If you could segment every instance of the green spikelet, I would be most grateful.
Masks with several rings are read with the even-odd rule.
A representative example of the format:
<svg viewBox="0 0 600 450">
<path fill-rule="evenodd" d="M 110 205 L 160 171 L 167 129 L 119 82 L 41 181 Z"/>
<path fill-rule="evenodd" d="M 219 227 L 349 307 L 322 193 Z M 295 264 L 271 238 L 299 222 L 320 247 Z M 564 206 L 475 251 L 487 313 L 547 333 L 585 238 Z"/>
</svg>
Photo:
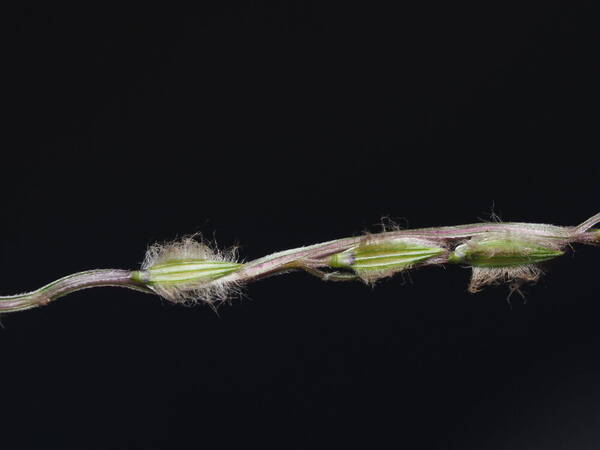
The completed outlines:
<svg viewBox="0 0 600 450">
<path fill-rule="evenodd" d="M 426 240 L 409 238 L 399 238 L 382 241 L 366 242 L 356 247 L 343 252 L 332 255 L 329 259 L 329 267 L 353 270 L 360 277 L 369 281 L 404 270 L 442 254 L 446 251 L 443 247 Z"/>
<path fill-rule="evenodd" d="M 488 236 L 482 239 L 473 239 L 456 247 L 449 257 L 449 262 L 469 265 L 474 267 L 495 268 L 522 266 L 539 263 L 563 255 L 563 251 L 550 245 L 542 243 L 538 240 L 508 236 Z"/>
<path fill-rule="evenodd" d="M 133 274 L 133 279 L 148 285 L 165 285 L 184 284 L 197 282 L 212 281 L 238 270 L 243 264 L 229 262 L 204 260 L 200 259 L 176 260 L 151 266 L 142 271 L 135 271 Z"/>
</svg>

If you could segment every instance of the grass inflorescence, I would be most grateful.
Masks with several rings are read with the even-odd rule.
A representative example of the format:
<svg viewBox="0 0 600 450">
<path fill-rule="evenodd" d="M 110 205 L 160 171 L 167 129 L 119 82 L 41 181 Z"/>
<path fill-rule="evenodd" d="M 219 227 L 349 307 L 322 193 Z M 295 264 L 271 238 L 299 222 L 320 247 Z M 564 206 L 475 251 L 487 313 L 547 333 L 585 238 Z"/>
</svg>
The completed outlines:
<svg viewBox="0 0 600 450">
<path fill-rule="evenodd" d="M 468 290 L 474 293 L 489 285 L 507 283 L 512 291 L 518 290 L 522 284 L 537 281 L 543 272 L 542 266 L 545 262 L 563 255 L 574 244 L 600 245 L 600 229 L 593 229 L 600 221 L 600 212 L 577 226 L 562 226 L 514 222 L 502 223 L 495 222 L 464 225 L 415 229 L 395 229 L 373 234 L 340 239 L 278 252 L 244 263 L 238 257 L 236 249 L 222 250 L 194 235 L 170 242 L 150 245 L 140 270 L 97 269 L 69 275 L 29 293 L 0 297 L 0 313 L 26 310 L 47 304 L 72 292 L 93 287 L 108 286 L 122 287 L 158 295 L 171 302 L 181 304 L 207 303 L 213 306 L 238 295 L 242 286 L 248 282 L 296 270 L 302 270 L 328 281 L 342 281 L 357 280 L 370 284 L 411 269 L 435 265 L 456 264 L 473 269 Z"/>
</svg>

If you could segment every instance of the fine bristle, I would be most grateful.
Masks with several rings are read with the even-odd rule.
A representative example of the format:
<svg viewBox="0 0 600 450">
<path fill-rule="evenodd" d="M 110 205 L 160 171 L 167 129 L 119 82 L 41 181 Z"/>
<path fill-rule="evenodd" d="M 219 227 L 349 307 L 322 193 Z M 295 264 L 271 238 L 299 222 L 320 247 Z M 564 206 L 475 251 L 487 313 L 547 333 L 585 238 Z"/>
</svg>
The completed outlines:
<svg viewBox="0 0 600 450">
<path fill-rule="evenodd" d="M 528 282 L 533 283 L 537 281 L 544 272 L 536 265 L 525 265 L 524 266 L 497 268 L 490 268 L 472 267 L 472 277 L 468 289 L 469 292 L 476 293 L 480 291 L 486 286 L 507 283 L 513 288 L 517 288 L 521 285 Z"/>
</svg>

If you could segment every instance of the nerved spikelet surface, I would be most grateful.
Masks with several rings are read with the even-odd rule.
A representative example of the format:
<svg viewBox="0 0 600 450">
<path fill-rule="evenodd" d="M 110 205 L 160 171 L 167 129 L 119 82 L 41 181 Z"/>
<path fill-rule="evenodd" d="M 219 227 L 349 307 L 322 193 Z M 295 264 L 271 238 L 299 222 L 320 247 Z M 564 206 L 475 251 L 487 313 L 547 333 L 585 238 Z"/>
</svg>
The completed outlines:
<svg viewBox="0 0 600 450">
<path fill-rule="evenodd" d="M 457 246 L 449 258 L 449 262 L 471 265 L 473 271 L 468 290 L 473 293 L 478 292 L 487 285 L 507 283 L 516 288 L 526 282 L 536 282 L 543 273 L 538 264 L 563 255 L 564 243 L 536 237 L 506 232 L 504 233 L 489 233 L 472 238 Z"/>
<path fill-rule="evenodd" d="M 221 278 L 241 268 L 242 264 L 238 262 L 236 247 L 224 251 L 219 249 L 203 240 L 201 236 L 197 234 L 184 237 L 178 240 L 165 243 L 155 243 L 148 248 L 142 267 L 141 276 L 144 283 L 160 296 L 174 303 L 194 304 L 200 301 L 212 304 L 224 301 L 240 293 L 240 283 Z"/>
<path fill-rule="evenodd" d="M 361 280 L 368 284 L 372 284 L 383 278 L 389 277 L 416 266 L 434 262 L 436 257 L 445 253 L 446 249 L 442 244 L 422 239 L 408 238 L 379 239 L 372 235 L 367 235 L 358 246 L 337 254 L 332 255 L 329 259 L 330 267 L 348 269 L 354 271 Z"/>
</svg>

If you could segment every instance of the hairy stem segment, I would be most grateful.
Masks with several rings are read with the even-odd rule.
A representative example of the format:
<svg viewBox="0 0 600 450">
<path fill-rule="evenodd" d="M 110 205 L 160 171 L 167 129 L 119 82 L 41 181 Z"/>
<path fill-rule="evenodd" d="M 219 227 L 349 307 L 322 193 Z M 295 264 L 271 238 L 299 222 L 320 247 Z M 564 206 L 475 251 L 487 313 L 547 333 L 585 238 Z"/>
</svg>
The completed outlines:
<svg viewBox="0 0 600 450">
<path fill-rule="evenodd" d="M 230 298 L 244 283 L 295 270 L 302 270 L 326 280 L 337 281 L 359 280 L 370 284 L 408 269 L 430 265 L 457 264 L 473 268 L 469 292 L 476 292 L 486 285 L 507 282 L 516 291 L 522 283 L 536 281 L 542 272 L 539 264 L 562 255 L 573 244 L 600 245 L 600 229 L 591 229 L 600 222 L 600 213 L 573 227 L 524 223 L 482 223 L 458 226 L 389 231 L 335 240 L 279 252 L 245 263 L 238 262 L 235 250 L 221 251 L 195 236 L 164 244 L 154 244 L 148 250 L 141 269 L 132 271 L 112 269 L 92 270 L 66 276 L 30 293 L 0 297 L 0 313 L 20 311 L 44 305 L 75 291 L 102 286 L 122 287 L 159 295 L 171 302 L 189 304 L 201 300 L 212 304 Z"/>
</svg>

